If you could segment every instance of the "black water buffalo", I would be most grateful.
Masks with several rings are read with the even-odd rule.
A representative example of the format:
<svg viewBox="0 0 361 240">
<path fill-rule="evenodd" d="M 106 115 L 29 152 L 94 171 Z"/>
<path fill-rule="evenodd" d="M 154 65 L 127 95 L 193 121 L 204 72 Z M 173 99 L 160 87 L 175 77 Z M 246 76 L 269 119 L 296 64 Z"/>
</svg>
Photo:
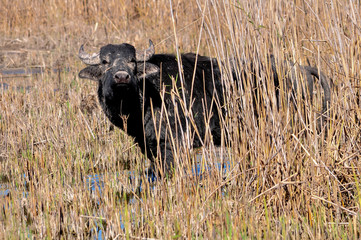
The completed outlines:
<svg viewBox="0 0 361 240">
<path fill-rule="evenodd" d="M 223 108 L 223 90 L 220 70 L 216 59 L 202 56 L 191 53 L 184 54 L 177 60 L 176 56 L 168 54 L 155 54 L 153 43 L 150 40 L 150 47 L 144 51 L 138 51 L 131 45 L 125 43 L 118 45 L 110 44 L 102 47 L 99 52 L 91 55 L 84 52 L 83 45 L 79 51 L 79 57 L 88 66 L 79 72 L 79 77 L 98 81 L 98 95 L 99 101 L 106 115 L 114 125 L 124 130 L 133 137 L 143 152 L 151 161 L 153 170 L 163 169 L 162 171 L 168 172 L 174 164 L 174 151 L 181 144 L 188 140 L 188 146 L 198 147 L 211 140 L 215 145 L 221 144 L 221 121 L 225 112 Z M 312 92 L 313 84 L 312 76 L 319 78 L 325 93 L 324 103 L 326 107 L 329 102 L 329 87 L 323 74 L 320 78 L 316 68 L 304 67 L 300 70 L 305 73 L 310 92 Z M 274 61 L 271 61 L 274 74 L 275 87 L 279 85 Z M 154 159 L 158 157 L 162 166 L 154 166 Z M 178 60 L 181 64 L 182 77 L 179 74 L 179 67 Z M 184 134 L 186 129 L 191 133 L 187 138 Z"/>
</svg>

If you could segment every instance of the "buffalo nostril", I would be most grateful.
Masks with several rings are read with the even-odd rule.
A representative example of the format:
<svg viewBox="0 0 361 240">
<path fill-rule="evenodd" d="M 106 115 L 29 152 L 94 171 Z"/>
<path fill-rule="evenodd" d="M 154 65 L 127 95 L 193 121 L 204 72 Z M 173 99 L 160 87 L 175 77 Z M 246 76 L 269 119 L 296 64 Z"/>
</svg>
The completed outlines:
<svg viewBox="0 0 361 240">
<path fill-rule="evenodd" d="M 130 76 L 127 72 L 123 71 L 121 71 L 117 72 L 114 76 L 114 78 L 117 83 L 129 83 Z"/>
<path fill-rule="evenodd" d="M 128 79 L 129 77 L 129 75 L 124 73 L 117 73 L 116 75 L 115 73 L 115 78 L 120 79 Z"/>
</svg>

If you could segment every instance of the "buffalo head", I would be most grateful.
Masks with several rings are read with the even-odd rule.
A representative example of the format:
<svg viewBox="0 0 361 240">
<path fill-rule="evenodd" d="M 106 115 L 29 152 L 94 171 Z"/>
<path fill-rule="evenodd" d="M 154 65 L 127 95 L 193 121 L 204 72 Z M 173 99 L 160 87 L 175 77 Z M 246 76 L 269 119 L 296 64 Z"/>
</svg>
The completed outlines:
<svg viewBox="0 0 361 240">
<path fill-rule="evenodd" d="M 148 49 L 143 51 L 136 50 L 132 45 L 124 43 L 119 45 L 115 45 L 109 44 L 102 47 L 99 52 L 91 54 L 86 53 L 81 45 L 78 56 L 88 66 L 79 72 L 79 77 L 93 80 L 98 82 L 98 100 L 105 113 L 112 123 L 119 128 L 124 129 L 123 120 L 123 116 L 129 116 L 129 121 L 128 125 L 129 129 L 128 133 L 136 138 L 141 139 L 143 135 L 140 131 L 142 129 L 141 104 L 143 101 L 142 93 L 143 83 L 147 83 L 149 79 L 151 80 L 157 77 L 161 68 L 147 61 L 154 55 L 154 46 L 151 40 L 150 45 Z"/>
<path fill-rule="evenodd" d="M 144 51 L 137 51 L 132 45 L 125 43 L 118 45 L 109 44 L 102 47 L 98 53 L 89 54 L 84 51 L 83 44 L 80 48 L 78 56 L 88 66 L 79 72 L 79 78 L 85 78 L 97 81 L 102 85 L 104 97 L 114 94 L 115 89 L 122 88 L 135 88 L 141 78 L 159 71 L 159 67 L 147 62 L 155 53 L 154 46 L 151 40 L 149 40 L 150 45 L 148 49 Z"/>
</svg>

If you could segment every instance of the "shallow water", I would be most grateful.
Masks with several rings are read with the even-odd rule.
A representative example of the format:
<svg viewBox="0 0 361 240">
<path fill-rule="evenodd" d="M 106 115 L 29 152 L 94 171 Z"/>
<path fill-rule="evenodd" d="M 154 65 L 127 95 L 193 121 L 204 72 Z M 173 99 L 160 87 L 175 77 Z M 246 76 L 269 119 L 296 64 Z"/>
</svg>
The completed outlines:
<svg viewBox="0 0 361 240">
<path fill-rule="evenodd" d="M 0 77 L 5 78 L 21 77 L 25 77 L 37 74 L 42 74 L 48 72 L 56 73 L 63 72 L 69 72 L 70 70 L 70 68 L 69 67 L 61 68 L 51 68 L 51 69 L 43 67 L 29 67 L 27 68 L 0 68 Z"/>
<path fill-rule="evenodd" d="M 0 75 L 2 75 L 2 77 L 11 77 L 21 75 L 21 76 L 26 75 L 31 75 L 44 73 L 45 71 L 43 67 L 34 67 L 32 68 L 16 68 L 4 69 L 0 69 Z"/>
<path fill-rule="evenodd" d="M 196 177 L 201 180 L 205 174 L 206 175 L 213 170 L 221 171 L 222 175 L 224 175 L 228 172 L 230 172 L 232 168 L 231 163 L 228 161 L 223 164 L 218 162 L 219 163 L 211 164 L 214 166 L 207 165 L 207 166 L 197 163 L 192 170 L 192 177 Z M 102 190 L 104 187 L 104 176 L 96 174 L 94 175 L 88 175 L 85 181 L 90 192 L 96 196 L 100 198 L 102 197 Z M 104 239 L 103 233 L 104 234 L 103 230 L 97 226 L 94 230 L 98 234 L 95 234 L 95 239 Z M 140 194 L 143 190 L 143 184 L 140 179 L 137 189 L 132 189 L 133 193 L 138 191 Z M 146 176 L 149 183 L 157 182 L 157 178 L 153 174 Z M 130 181 L 136 181 L 136 178 L 141 178 L 141 176 L 135 176 L 133 172 L 128 172 L 129 176 L 128 176 Z M 120 211 L 119 213 L 120 217 L 120 225 L 122 230 L 125 231 L 125 226 L 122 220 L 122 216 Z M 129 199 L 129 204 L 133 204 L 136 200 L 134 196 L 133 198 Z M 130 217 L 135 220 L 135 216 L 132 216 L 132 213 L 130 211 Z M 153 183 L 152 185 L 151 189 L 154 190 Z M 100 204 L 100 199 L 98 199 L 98 204 Z M 196 156 L 197 159 L 200 156 Z"/>
<path fill-rule="evenodd" d="M 50 69 L 42 67 L 32 67 L 30 68 L 10 68 L 6 69 L 6 68 L 0 69 L 0 94 L 2 90 L 3 91 L 12 90 L 26 93 L 30 92 L 33 87 L 27 84 L 27 79 L 32 76 L 35 76 L 40 74 L 49 73 L 56 73 L 60 74 L 61 73 L 70 71 L 70 67 L 62 68 L 54 68 Z"/>
<path fill-rule="evenodd" d="M 26 92 L 26 93 L 30 92 L 30 91 L 32 88 L 33 87 L 29 85 L 25 86 L 21 85 L 14 86 L 9 84 L 5 82 L 1 83 L 0 84 L 0 91 L 2 90 L 6 91 L 11 89 L 14 90 L 21 92 Z"/>
<path fill-rule="evenodd" d="M 105 185 L 104 176 L 101 174 L 95 174 L 91 175 L 87 175 L 84 180 L 85 186 L 96 199 L 97 204 L 101 207 L 101 200 L 103 192 Z M 221 171 L 223 175 L 231 170 L 231 165 L 229 161 L 222 163 L 218 163 L 206 166 L 200 164 L 196 164 L 192 170 L 191 177 L 196 177 L 199 179 L 211 172 L 212 170 Z M 130 171 L 126 173 L 128 173 L 128 177 L 131 183 L 134 181 L 140 183 L 136 188 L 138 189 L 132 189 L 133 192 L 137 192 L 141 193 L 143 190 L 143 184 L 141 180 L 141 176 L 136 174 Z M 97 221 L 95 221 L 96 228 L 91 229 L 91 235 L 94 236 L 94 239 L 104 239 L 104 231 Z M 0 183 L 0 198 L 10 197 L 12 187 L 6 183 Z M 158 179 L 152 174 L 147 176 L 145 180 L 152 184 L 151 190 L 154 190 L 154 184 Z M 119 211 L 120 221 L 120 226 L 122 230 L 125 230 L 125 226 L 122 218 L 121 211 Z M 133 197 L 127 201 L 131 204 L 136 203 L 136 198 Z M 23 192 L 23 197 L 27 198 L 28 194 L 27 192 Z M 24 173 L 24 184 L 27 184 L 26 180 L 26 176 Z M 135 218 L 130 211 L 130 216 L 133 220 Z M 198 157 L 197 155 L 195 159 L 199 160 Z M 6 208 L 6 204 L 2 207 Z"/>
</svg>

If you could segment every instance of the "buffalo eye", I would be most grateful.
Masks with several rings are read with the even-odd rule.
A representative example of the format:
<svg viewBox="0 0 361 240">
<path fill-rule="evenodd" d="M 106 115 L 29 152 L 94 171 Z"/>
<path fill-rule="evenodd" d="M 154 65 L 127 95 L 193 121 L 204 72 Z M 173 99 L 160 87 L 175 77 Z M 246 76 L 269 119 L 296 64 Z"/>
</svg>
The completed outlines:
<svg viewBox="0 0 361 240">
<path fill-rule="evenodd" d="M 110 63 L 108 61 L 104 59 L 103 61 L 102 59 L 102 64 L 105 64 L 103 65 Z"/>
</svg>

